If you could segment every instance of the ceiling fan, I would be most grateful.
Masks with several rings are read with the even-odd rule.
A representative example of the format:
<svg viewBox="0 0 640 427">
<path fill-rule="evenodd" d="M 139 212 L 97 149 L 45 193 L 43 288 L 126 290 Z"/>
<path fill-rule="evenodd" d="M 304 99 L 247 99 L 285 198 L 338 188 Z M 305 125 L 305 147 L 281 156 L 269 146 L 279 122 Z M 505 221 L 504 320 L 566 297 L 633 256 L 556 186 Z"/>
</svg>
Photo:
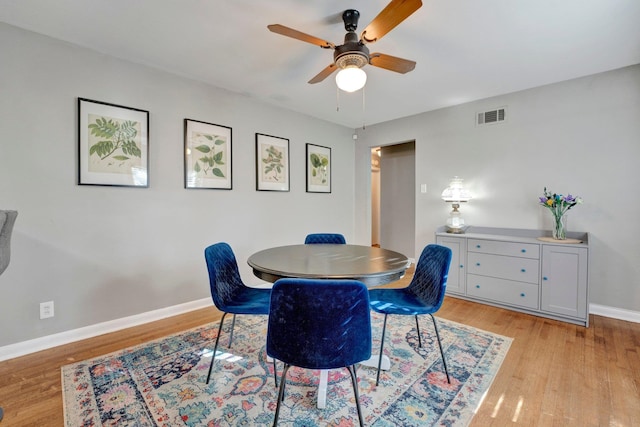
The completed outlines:
<svg viewBox="0 0 640 427">
<path fill-rule="evenodd" d="M 324 49 L 334 49 L 334 62 L 328 66 L 315 76 L 308 83 L 313 84 L 321 82 L 335 71 L 340 70 L 336 78 L 338 87 L 349 92 L 361 89 L 366 81 L 366 75 L 362 69 L 366 64 L 404 74 L 414 70 L 416 62 L 381 53 L 370 53 L 367 44 L 375 42 L 379 40 L 423 5 L 421 0 L 392 0 L 358 36 L 356 31 L 360 14 L 357 10 L 351 9 L 345 10 L 342 15 L 346 32 L 343 45 L 336 45 L 332 43 L 279 24 L 268 25 L 268 29 L 275 33 L 316 45 Z M 360 79 L 354 86 L 342 87 L 340 80 L 350 73 L 358 75 Z"/>
</svg>

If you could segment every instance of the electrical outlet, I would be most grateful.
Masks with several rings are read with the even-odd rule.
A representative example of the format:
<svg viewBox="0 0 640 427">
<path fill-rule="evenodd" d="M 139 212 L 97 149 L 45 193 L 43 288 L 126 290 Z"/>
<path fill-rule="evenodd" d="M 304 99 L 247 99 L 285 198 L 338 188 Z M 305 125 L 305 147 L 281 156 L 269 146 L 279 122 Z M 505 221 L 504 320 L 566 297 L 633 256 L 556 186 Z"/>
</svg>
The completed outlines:
<svg viewBox="0 0 640 427">
<path fill-rule="evenodd" d="M 52 301 L 48 301 L 50 302 L 46 302 L 40 303 L 40 319 L 51 318 L 49 317 L 54 317 L 54 302 Z"/>
</svg>

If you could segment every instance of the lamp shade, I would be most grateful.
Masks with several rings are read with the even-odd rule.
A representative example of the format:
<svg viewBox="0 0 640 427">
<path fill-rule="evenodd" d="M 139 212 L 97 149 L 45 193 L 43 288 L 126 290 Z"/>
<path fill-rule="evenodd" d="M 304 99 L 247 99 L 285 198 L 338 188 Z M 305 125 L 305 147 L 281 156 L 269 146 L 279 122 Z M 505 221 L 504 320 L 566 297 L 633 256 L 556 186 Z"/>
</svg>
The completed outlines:
<svg viewBox="0 0 640 427">
<path fill-rule="evenodd" d="M 453 202 L 451 203 L 460 202 L 468 202 L 472 197 L 470 193 L 464 188 L 463 183 L 463 179 L 456 176 L 451 181 L 448 187 L 442 192 L 441 197 L 445 202 Z"/>
<path fill-rule="evenodd" d="M 366 73 L 362 69 L 355 66 L 347 66 L 339 71 L 336 76 L 336 83 L 338 88 L 346 92 L 354 92 L 363 88 L 366 83 L 367 77 Z"/>
</svg>

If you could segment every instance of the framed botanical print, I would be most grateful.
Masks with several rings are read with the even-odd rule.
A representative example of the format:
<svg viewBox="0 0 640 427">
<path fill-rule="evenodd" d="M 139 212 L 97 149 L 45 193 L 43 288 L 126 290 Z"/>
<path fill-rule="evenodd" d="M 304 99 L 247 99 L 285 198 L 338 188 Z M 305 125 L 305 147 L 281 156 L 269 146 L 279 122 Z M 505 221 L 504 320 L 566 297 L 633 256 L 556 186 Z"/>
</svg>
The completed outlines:
<svg viewBox="0 0 640 427">
<path fill-rule="evenodd" d="M 184 186 L 188 189 L 232 189 L 232 129 L 228 127 L 189 119 L 184 119 Z"/>
<path fill-rule="evenodd" d="M 149 111 L 142 110 L 78 97 L 78 124 L 79 128 L 78 137 L 79 144 L 78 155 L 78 185 L 95 185 L 145 187 L 149 187 L 148 168 L 148 157 Z"/>
<path fill-rule="evenodd" d="M 306 192 L 331 193 L 331 148 L 319 146 L 311 144 L 306 144 Z"/>
<path fill-rule="evenodd" d="M 290 187 L 289 180 L 289 141 L 288 139 L 256 133 L 256 189 L 260 191 L 289 191 Z"/>
</svg>

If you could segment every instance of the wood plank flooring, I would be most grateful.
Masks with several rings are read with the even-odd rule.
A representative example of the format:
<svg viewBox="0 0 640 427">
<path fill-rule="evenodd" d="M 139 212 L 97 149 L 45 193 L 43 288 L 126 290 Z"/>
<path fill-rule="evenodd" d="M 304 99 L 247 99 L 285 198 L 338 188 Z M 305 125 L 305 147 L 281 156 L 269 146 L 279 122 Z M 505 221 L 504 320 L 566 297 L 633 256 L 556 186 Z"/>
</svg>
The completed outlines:
<svg viewBox="0 0 640 427">
<path fill-rule="evenodd" d="M 453 298 L 447 297 L 437 316 L 514 338 L 506 359 L 472 421 L 472 426 L 640 426 L 640 324 L 591 315 L 589 328 L 523 314 Z M 0 406 L 6 411 L 0 427 L 19 426 L 63 426 L 60 366 L 101 355 L 220 319 L 220 313 L 212 307 L 47 350 L 0 363 Z M 409 275 L 394 285 L 403 286 L 408 283 Z"/>
</svg>

